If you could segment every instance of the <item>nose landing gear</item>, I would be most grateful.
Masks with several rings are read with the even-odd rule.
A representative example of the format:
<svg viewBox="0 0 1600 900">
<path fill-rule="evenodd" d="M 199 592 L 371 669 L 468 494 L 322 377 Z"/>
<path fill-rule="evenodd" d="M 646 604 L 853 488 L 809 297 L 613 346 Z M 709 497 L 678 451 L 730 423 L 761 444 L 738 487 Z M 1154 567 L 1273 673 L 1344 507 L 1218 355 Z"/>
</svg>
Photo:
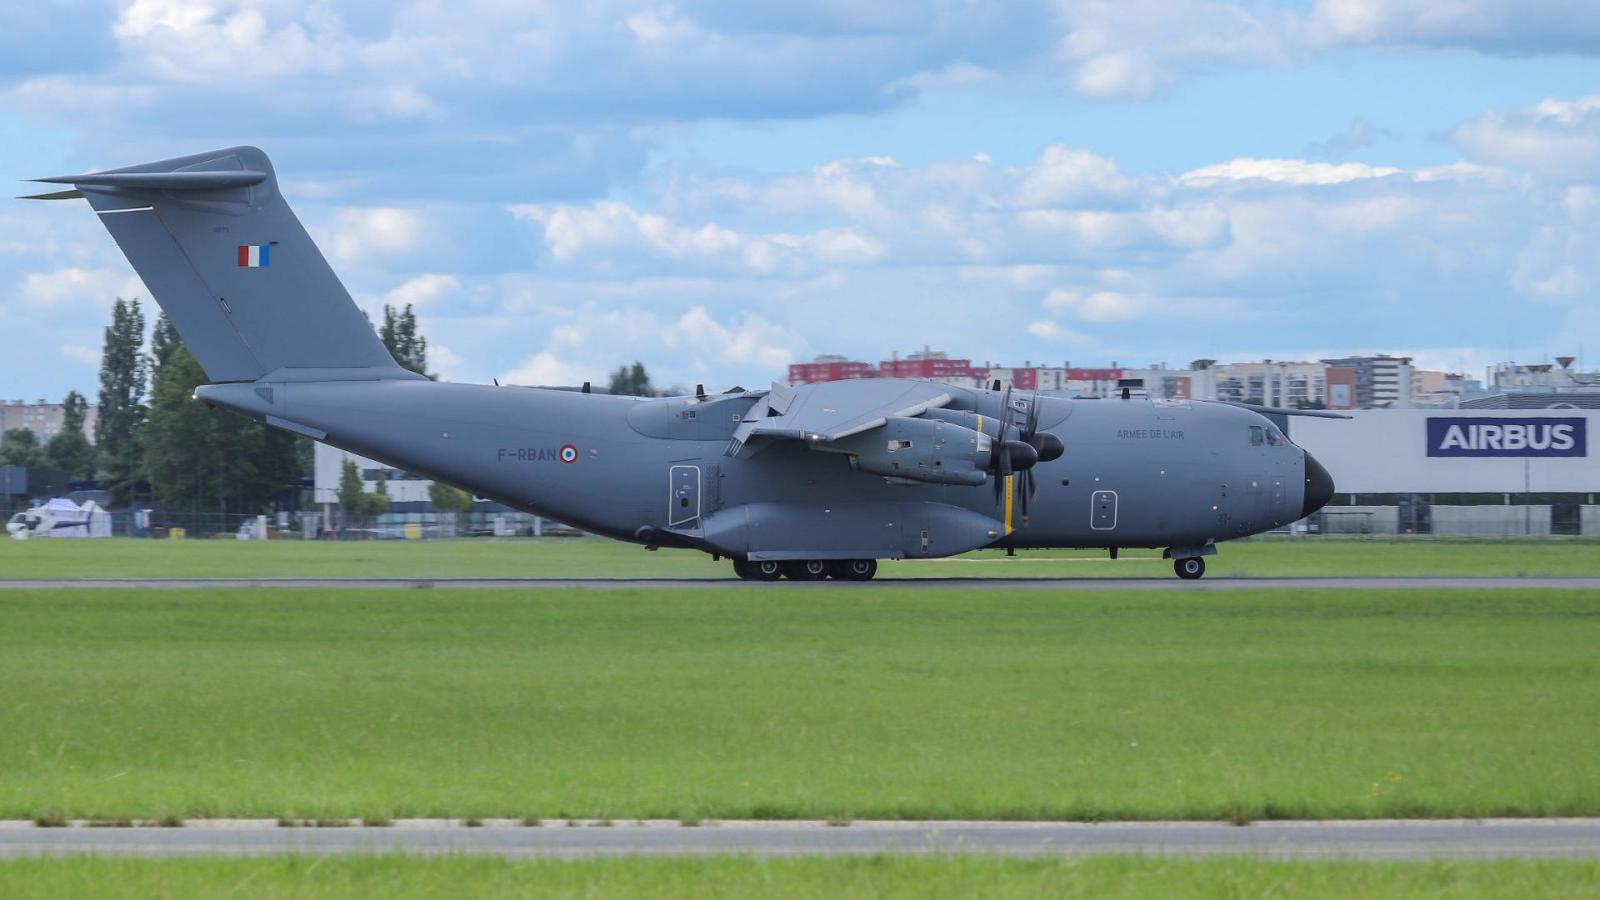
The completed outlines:
<svg viewBox="0 0 1600 900">
<path fill-rule="evenodd" d="M 1202 557 L 1188 557 L 1174 560 L 1174 569 L 1178 577 L 1187 580 L 1199 579 L 1205 573 L 1205 564 Z"/>
</svg>

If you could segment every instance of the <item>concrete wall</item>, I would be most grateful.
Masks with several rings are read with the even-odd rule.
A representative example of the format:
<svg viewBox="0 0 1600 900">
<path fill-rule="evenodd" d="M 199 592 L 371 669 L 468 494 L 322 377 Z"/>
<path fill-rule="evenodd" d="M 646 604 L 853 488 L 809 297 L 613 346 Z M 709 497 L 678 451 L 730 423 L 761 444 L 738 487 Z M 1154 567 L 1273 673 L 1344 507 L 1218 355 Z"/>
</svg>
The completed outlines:
<svg viewBox="0 0 1600 900">
<path fill-rule="evenodd" d="M 1331 534 L 1395 534 L 1398 529 L 1399 514 L 1396 506 L 1344 506 L 1328 506 L 1321 513 L 1322 533 Z"/>
<path fill-rule="evenodd" d="M 1432 533 L 1438 535 L 1499 537 L 1504 536 L 1546 536 L 1551 534 L 1552 507 L 1545 505 L 1510 505 L 1446 506 L 1431 506 Z M 1329 506 L 1322 511 L 1322 534 L 1396 534 L 1399 530 L 1399 508 L 1391 506 Z M 1584 534 L 1600 534 L 1600 506 L 1586 506 L 1584 510 Z"/>
<path fill-rule="evenodd" d="M 1552 509 L 1549 505 L 1471 506 L 1436 506 L 1431 507 L 1433 533 L 1441 535 L 1504 536 L 1548 536 L 1551 532 Z"/>
<path fill-rule="evenodd" d="M 1585 505 L 1580 507 L 1581 534 L 1586 535 L 1600 535 L 1600 505 Z"/>
</svg>

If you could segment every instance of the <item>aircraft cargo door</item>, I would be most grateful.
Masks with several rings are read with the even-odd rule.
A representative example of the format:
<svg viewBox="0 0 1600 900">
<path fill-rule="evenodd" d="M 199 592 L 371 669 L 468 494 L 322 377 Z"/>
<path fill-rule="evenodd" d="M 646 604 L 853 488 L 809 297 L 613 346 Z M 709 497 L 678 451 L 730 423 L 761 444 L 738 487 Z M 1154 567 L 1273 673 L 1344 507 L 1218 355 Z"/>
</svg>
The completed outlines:
<svg viewBox="0 0 1600 900">
<path fill-rule="evenodd" d="M 688 525 L 699 519 L 701 512 L 701 473 L 698 465 L 690 463 L 678 463 L 671 465 L 669 475 L 670 487 L 668 525 L 672 527 Z"/>
</svg>

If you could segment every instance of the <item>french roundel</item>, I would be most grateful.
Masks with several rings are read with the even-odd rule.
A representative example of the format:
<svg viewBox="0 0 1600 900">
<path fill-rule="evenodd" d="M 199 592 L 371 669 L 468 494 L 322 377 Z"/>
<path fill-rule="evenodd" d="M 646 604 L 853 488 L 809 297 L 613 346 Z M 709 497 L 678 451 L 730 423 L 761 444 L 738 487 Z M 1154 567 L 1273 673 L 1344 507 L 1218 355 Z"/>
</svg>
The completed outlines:
<svg viewBox="0 0 1600 900">
<path fill-rule="evenodd" d="M 576 462 L 578 458 L 578 450 L 574 445 L 569 443 L 562 446 L 559 451 L 559 455 L 562 462 L 566 464 L 570 464 Z"/>
</svg>

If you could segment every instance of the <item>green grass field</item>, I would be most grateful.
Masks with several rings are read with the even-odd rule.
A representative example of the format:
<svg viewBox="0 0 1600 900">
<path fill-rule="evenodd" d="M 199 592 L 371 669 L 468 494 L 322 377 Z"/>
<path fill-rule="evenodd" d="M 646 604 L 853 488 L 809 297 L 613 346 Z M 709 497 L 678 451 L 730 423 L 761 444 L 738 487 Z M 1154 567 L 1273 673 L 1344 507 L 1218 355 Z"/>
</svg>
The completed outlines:
<svg viewBox="0 0 1600 900">
<path fill-rule="evenodd" d="M 1195 860 L 1120 857 L 1020 860 L 973 857 L 820 859 L 703 858 L 509 861 L 483 858 L 381 857 L 358 858 L 178 859 L 41 859 L 0 862 L 0 895 L 12 898 L 201 896 L 331 898 L 378 896 L 389 898 L 478 897 L 664 897 L 891 898 L 960 897 L 1227 898 L 1250 897 L 1343 898 L 1591 897 L 1600 891 L 1600 863 L 1589 861 L 1394 862 L 1279 862 L 1242 858 Z"/>
<path fill-rule="evenodd" d="M 542 577 L 733 577 L 729 562 L 716 563 L 700 551 L 674 550 L 646 551 L 641 547 L 598 538 L 552 539 L 535 540 L 472 540 L 336 542 L 302 541 L 242 542 L 234 540 L 181 541 L 116 539 L 93 541 L 54 540 L 0 541 L 0 579 L 61 578 L 238 577 Z M 1577 540 L 1483 540 L 1276 538 L 1225 543 L 1208 563 L 1210 576 L 1471 575 L 1600 575 L 1600 542 Z M 1112 562 L 1103 551 L 1027 551 L 1012 559 L 997 551 L 983 551 L 949 559 L 883 563 L 879 578 L 952 577 L 1175 577 L 1157 551 L 1131 549 Z"/>
<path fill-rule="evenodd" d="M 968 818 L 1063 819 L 1598 815 L 1600 798 L 1600 591 L 1001 592 L 923 591 L 910 586 L 801 592 L 764 590 L 688 591 L 0 591 L 0 817 L 421 816 L 656 818 Z"/>
</svg>

